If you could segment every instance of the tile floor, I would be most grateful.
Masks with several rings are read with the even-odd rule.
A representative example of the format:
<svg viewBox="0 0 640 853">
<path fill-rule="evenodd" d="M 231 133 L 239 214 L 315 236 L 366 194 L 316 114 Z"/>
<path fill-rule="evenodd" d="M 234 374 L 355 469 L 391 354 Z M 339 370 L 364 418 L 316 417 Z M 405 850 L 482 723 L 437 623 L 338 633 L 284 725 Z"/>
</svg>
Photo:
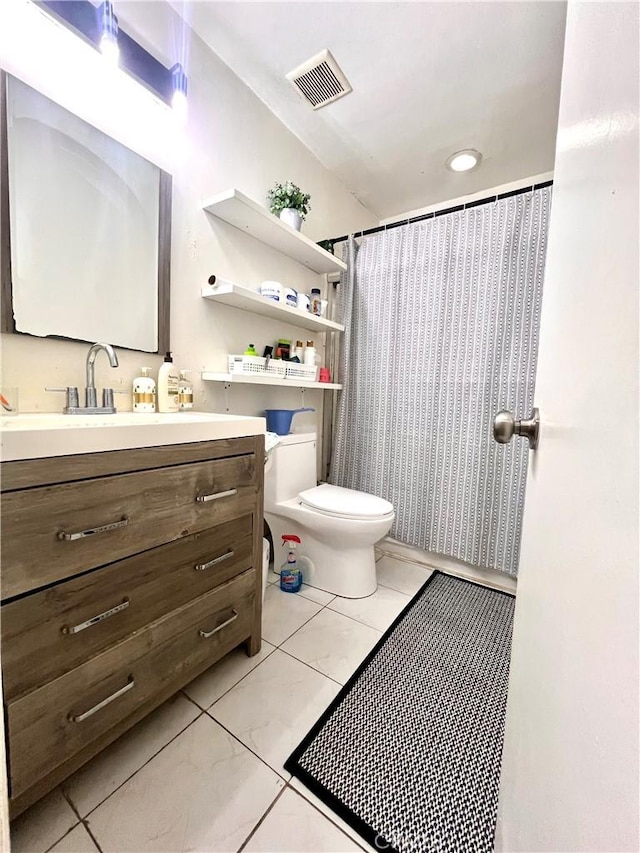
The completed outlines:
<svg viewBox="0 0 640 853">
<path fill-rule="evenodd" d="M 250 659 L 241 649 L 231 653 L 119 739 L 58 788 L 18 818 L 12 825 L 12 853 L 73 853 L 163 851 L 225 851 L 337 853 L 370 849 L 355 833 L 282 767 L 285 760 L 405 605 L 431 574 L 429 568 L 384 555 L 377 563 L 379 586 L 375 594 L 362 600 L 341 599 L 304 585 L 298 596 L 280 592 L 276 575 L 271 573 L 265 598 L 262 652 Z"/>
</svg>

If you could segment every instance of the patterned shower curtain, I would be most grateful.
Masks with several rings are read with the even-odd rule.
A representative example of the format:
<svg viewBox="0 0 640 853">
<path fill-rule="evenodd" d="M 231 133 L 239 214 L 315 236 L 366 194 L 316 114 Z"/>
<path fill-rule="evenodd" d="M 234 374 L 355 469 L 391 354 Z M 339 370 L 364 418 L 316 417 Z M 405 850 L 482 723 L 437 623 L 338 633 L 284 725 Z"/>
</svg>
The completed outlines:
<svg viewBox="0 0 640 853">
<path fill-rule="evenodd" d="M 336 484 L 382 496 L 394 504 L 396 519 L 390 535 L 406 544 L 517 575 L 528 458 L 528 441 L 516 437 L 506 446 L 492 440 L 492 419 L 500 409 L 509 409 L 516 418 L 529 417 L 533 406 L 542 290 L 551 190 L 547 187 L 364 237 L 359 248 L 352 239 L 347 246 L 348 271 L 342 277 L 340 292 L 346 330 L 341 359 L 341 381 L 345 384 L 337 406 L 330 481 Z"/>
</svg>

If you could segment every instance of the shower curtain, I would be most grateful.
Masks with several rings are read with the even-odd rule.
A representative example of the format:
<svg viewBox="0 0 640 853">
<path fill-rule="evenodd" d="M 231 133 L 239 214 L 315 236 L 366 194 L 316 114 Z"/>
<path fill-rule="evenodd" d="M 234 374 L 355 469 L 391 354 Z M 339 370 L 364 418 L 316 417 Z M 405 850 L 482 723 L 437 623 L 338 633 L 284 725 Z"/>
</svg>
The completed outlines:
<svg viewBox="0 0 640 853">
<path fill-rule="evenodd" d="M 397 516 L 390 535 L 406 544 L 517 575 L 529 445 L 520 437 L 500 446 L 492 439 L 492 419 L 501 408 L 511 411 L 517 419 L 530 416 L 533 405 L 543 277 L 552 188 L 546 187 L 364 237 L 359 248 L 351 238 L 347 246 L 348 269 L 339 284 L 345 330 L 340 369 L 344 387 L 337 406 L 330 480 L 335 484 L 375 494 L 392 502 Z"/>
</svg>

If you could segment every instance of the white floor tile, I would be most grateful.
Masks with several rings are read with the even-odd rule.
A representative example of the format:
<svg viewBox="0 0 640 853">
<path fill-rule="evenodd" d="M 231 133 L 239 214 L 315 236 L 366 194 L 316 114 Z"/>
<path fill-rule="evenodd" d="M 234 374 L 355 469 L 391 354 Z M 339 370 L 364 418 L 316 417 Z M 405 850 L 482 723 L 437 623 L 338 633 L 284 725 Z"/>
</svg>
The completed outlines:
<svg viewBox="0 0 640 853">
<path fill-rule="evenodd" d="M 339 685 L 283 652 L 276 650 L 263 662 L 209 709 L 210 714 L 278 772 L 284 774 L 283 763 L 338 692 Z"/>
<path fill-rule="evenodd" d="M 64 797 L 61 790 L 57 788 L 31 807 L 12 822 L 11 827 L 11 847 L 12 853 L 43 853 L 64 836 L 72 827 L 78 823 L 78 817 Z"/>
<path fill-rule="evenodd" d="M 263 618 L 262 637 L 271 644 L 278 646 L 321 609 L 321 606 L 296 594 L 281 591 L 275 584 L 267 587 L 263 609 Z"/>
<path fill-rule="evenodd" d="M 93 812 L 88 821 L 90 828 L 102 850 L 117 853 L 149 851 L 179 853 L 183 851 L 237 851 L 282 788 L 283 781 L 207 715 L 203 715 Z"/>
<path fill-rule="evenodd" d="M 349 825 L 343 820 L 307 788 L 302 782 L 293 776 L 288 784 L 306 800 L 317 808 L 342 830 L 350 839 L 362 848 L 370 853 L 372 849 L 364 839 Z"/>
<path fill-rule="evenodd" d="M 275 583 L 279 583 L 280 581 L 280 575 L 276 573 L 272 570 L 270 570 L 267 577 L 268 583 L 272 584 Z"/>
<path fill-rule="evenodd" d="M 311 600 L 323 606 L 329 604 L 335 597 L 335 595 L 303 583 L 298 594 Z"/>
<path fill-rule="evenodd" d="M 207 709 L 242 678 L 269 655 L 275 647 L 263 640 L 260 652 L 252 657 L 248 656 L 243 648 L 238 648 L 232 651 L 184 688 L 183 691 L 201 707 Z"/>
<path fill-rule="evenodd" d="M 98 853 L 98 849 L 83 824 L 79 824 L 51 849 L 50 853 Z"/>
<path fill-rule="evenodd" d="M 191 723 L 201 711 L 183 695 L 177 694 L 136 725 L 63 783 L 63 788 L 83 818 L 114 791 L 174 737 Z"/>
<path fill-rule="evenodd" d="M 379 586 L 375 593 L 368 597 L 359 599 L 349 599 L 337 597 L 327 606 L 331 609 L 343 614 L 381 631 L 385 631 L 410 601 L 410 596 L 383 586 Z"/>
<path fill-rule="evenodd" d="M 383 634 L 377 630 L 331 610 L 325 609 L 317 614 L 282 645 L 282 649 L 320 672 L 341 683 L 345 683 Z"/>
<path fill-rule="evenodd" d="M 412 596 L 416 594 L 433 572 L 429 569 L 416 563 L 401 560 L 388 556 L 384 556 L 377 562 L 376 569 L 378 583 L 384 586 Z"/>
<path fill-rule="evenodd" d="M 316 809 L 288 787 L 279 798 L 263 822 L 258 828 L 244 849 L 250 853 L 350 853 L 361 849 Z"/>
</svg>

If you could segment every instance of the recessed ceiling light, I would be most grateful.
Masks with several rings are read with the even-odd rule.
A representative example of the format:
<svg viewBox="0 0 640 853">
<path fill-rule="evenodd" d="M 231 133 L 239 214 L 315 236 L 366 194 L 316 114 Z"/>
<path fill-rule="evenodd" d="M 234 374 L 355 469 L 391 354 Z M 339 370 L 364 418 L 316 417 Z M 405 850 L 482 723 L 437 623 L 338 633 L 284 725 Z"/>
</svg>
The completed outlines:
<svg viewBox="0 0 640 853">
<path fill-rule="evenodd" d="M 455 153 L 447 159 L 446 164 L 448 168 L 455 172 L 459 172 L 468 171 L 478 167 L 482 159 L 482 154 L 472 149 L 466 149 Z"/>
</svg>

